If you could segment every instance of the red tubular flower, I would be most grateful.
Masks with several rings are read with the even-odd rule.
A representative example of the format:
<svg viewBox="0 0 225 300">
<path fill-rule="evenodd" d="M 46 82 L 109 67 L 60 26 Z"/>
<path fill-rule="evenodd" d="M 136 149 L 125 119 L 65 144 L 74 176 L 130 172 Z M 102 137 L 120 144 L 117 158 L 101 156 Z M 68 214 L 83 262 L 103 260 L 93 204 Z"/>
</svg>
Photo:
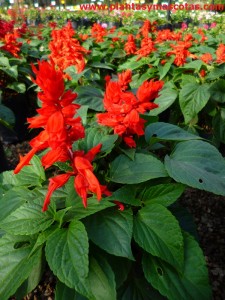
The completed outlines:
<svg viewBox="0 0 225 300">
<path fill-rule="evenodd" d="M 202 54 L 200 58 L 204 63 L 208 64 L 212 63 L 213 59 L 212 55 L 209 53 L 204 53 L 206 54 Z"/>
<path fill-rule="evenodd" d="M 216 51 L 216 55 L 217 59 L 216 62 L 219 63 L 224 63 L 225 61 L 225 46 L 224 44 L 220 44 Z"/>
<path fill-rule="evenodd" d="M 4 46 L 0 47 L 0 49 L 4 50 L 12 54 L 14 57 L 19 58 L 19 56 L 18 54 L 22 45 L 22 43 L 17 42 L 16 37 L 15 35 L 11 33 L 7 33 L 4 37 L 3 43 L 5 44 Z"/>
<path fill-rule="evenodd" d="M 192 56 L 190 52 L 188 50 L 192 45 L 192 43 L 190 42 L 183 42 L 181 41 L 177 43 L 179 44 L 172 44 L 170 45 L 174 50 L 168 52 L 167 55 L 168 56 L 175 55 L 174 64 L 177 66 L 183 66 L 186 62 L 186 60 L 188 56 L 190 57 Z M 193 57 L 194 59 L 194 56 Z"/>
<path fill-rule="evenodd" d="M 124 49 L 127 54 L 128 55 L 135 54 L 137 50 L 134 37 L 131 33 L 130 35 L 129 33 L 127 41 L 125 44 Z"/>
<path fill-rule="evenodd" d="M 130 147 L 135 147 L 136 145 L 132 135 L 140 136 L 144 134 L 144 126 L 145 120 L 141 118 L 139 114 L 148 111 L 157 107 L 157 105 L 152 102 L 158 95 L 159 90 L 163 87 L 163 81 L 147 81 L 142 84 L 138 90 L 136 96 L 130 92 L 122 90 L 122 85 L 118 82 L 111 81 L 107 83 L 104 99 L 103 101 L 106 112 L 104 113 L 97 114 L 97 119 L 99 124 L 111 127 L 113 128 L 115 133 L 122 137 L 125 143 Z M 117 77 L 122 78 L 126 78 L 125 75 L 130 73 L 124 72 Z"/>
<path fill-rule="evenodd" d="M 153 40 L 149 37 L 148 38 L 147 36 L 143 38 L 141 42 L 141 47 L 137 52 L 136 50 L 136 54 L 138 54 L 138 59 L 142 58 L 140 57 L 145 57 L 152 53 L 152 52 L 156 50 L 154 46 L 154 44 Z"/>
<path fill-rule="evenodd" d="M 45 198 L 44 203 L 42 210 L 42 211 L 46 211 L 50 203 L 50 198 L 53 192 L 57 189 L 61 187 L 69 180 L 70 176 L 70 174 L 61 174 L 49 179 L 49 184 L 48 191 Z"/>
<path fill-rule="evenodd" d="M 131 70 L 127 70 L 125 71 L 120 74 L 118 74 L 118 82 L 121 87 L 121 88 L 123 91 L 127 90 L 128 86 L 128 85 L 132 80 L 132 72 Z"/>
<path fill-rule="evenodd" d="M 101 144 L 94 147 L 86 153 L 79 151 L 73 151 L 72 147 L 73 143 L 79 139 L 84 137 L 84 127 L 82 126 L 80 117 L 74 118 L 80 105 L 73 103 L 77 95 L 69 91 L 65 92 L 63 74 L 61 70 L 55 70 L 55 66 L 53 62 L 47 62 L 43 61 L 38 63 L 39 68 L 32 66 L 34 72 L 36 77 L 33 81 L 38 84 L 42 90 L 37 94 L 42 103 L 42 108 L 38 109 L 40 115 L 29 119 L 30 124 L 29 128 L 36 128 L 40 127 L 44 129 L 39 135 L 30 141 L 32 149 L 27 155 L 20 159 L 20 162 L 14 171 L 15 174 L 19 172 L 23 166 L 28 165 L 34 154 L 41 150 L 48 149 L 47 153 L 41 158 L 42 164 L 46 169 L 56 162 L 63 162 L 68 161 L 72 171 L 58 175 L 50 179 L 48 190 L 44 203 L 43 212 L 47 209 L 50 202 L 50 198 L 53 192 L 64 185 L 72 175 L 75 177 L 74 184 L 78 194 L 83 200 L 84 206 L 87 207 L 87 197 L 90 192 L 96 194 L 98 201 L 102 198 L 101 186 L 93 172 L 93 167 L 91 163 L 101 148 Z"/>
</svg>

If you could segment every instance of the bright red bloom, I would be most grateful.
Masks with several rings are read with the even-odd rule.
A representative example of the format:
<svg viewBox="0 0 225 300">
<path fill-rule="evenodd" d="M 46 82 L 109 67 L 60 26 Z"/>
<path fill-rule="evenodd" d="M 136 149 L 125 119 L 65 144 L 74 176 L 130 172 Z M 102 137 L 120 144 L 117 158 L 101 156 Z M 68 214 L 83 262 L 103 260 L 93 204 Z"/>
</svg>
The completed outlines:
<svg viewBox="0 0 225 300">
<path fill-rule="evenodd" d="M 213 59 L 212 55 L 209 53 L 204 53 L 206 54 L 202 54 L 200 58 L 204 63 L 208 64 L 212 63 Z"/>
<path fill-rule="evenodd" d="M 101 24 L 96 23 L 92 26 L 91 30 L 91 34 L 92 38 L 94 38 L 96 43 L 101 42 L 105 41 L 104 40 L 103 37 L 107 35 L 107 30 L 100 25 Z"/>
<path fill-rule="evenodd" d="M 118 82 L 120 85 L 122 90 L 126 90 L 127 89 L 129 84 L 132 80 L 132 72 L 131 70 L 127 70 L 125 71 L 120 74 L 118 74 Z"/>
<path fill-rule="evenodd" d="M 130 92 L 124 90 L 121 85 L 119 81 L 117 82 L 111 81 L 107 83 L 106 88 L 104 99 L 104 106 L 107 112 L 103 113 L 97 114 L 98 123 L 107 126 L 114 128 L 114 133 L 122 137 L 125 143 L 130 147 L 135 147 L 136 144 L 133 138 L 134 135 L 140 136 L 144 134 L 144 126 L 145 120 L 140 117 L 140 113 L 144 113 L 148 111 L 157 107 L 157 105 L 152 102 L 158 95 L 159 90 L 163 87 L 163 81 L 147 81 L 143 83 L 140 87 L 137 92 L 137 96 Z M 119 76 L 124 76 L 126 72 Z"/>
<path fill-rule="evenodd" d="M 124 49 L 127 54 L 127 55 L 134 54 L 135 54 L 137 50 L 136 47 L 134 36 L 131 34 L 129 34 L 128 37 L 127 42 L 125 44 Z"/>
<path fill-rule="evenodd" d="M 224 44 L 220 44 L 216 51 L 216 55 L 217 59 L 216 62 L 219 63 L 224 63 L 225 61 L 225 46 Z"/>
<path fill-rule="evenodd" d="M 68 67 L 74 65 L 79 73 L 83 71 L 85 67 L 85 62 L 84 55 L 90 52 L 80 45 L 79 41 L 73 37 L 75 33 L 72 27 L 71 22 L 68 22 L 67 26 L 57 30 L 53 30 L 51 34 L 52 36 L 52 40 L 49 44 L 49 48 L 51 51 L 50 57 L 61 71 L 64 71 Z M 69 79 L 71 78 L 66 75 L 63 76 Z"/>
<path fill-rule="evenodd" d="M 178 44 L 172 44 L 170 45 L 174 50 L 168 52 L 167 55 L 168 56 L 175 55 L 174 64 L 177 66 L 183 66 L 186 62 L 187 57 L 191 57 L 192 56 L 190 52 L 188 50 L 192 45 L 192 43 L 190 42 L 185 42 L 179 41 Z M 194 56 L 193 57 L 194 59 Z"/>
<path fill-rule="evenodd" d="M 93 167 L 91 163 L 101 148 L 101 145 L 97 145 L 85 154 L 83 151 L 73 151 L 72 145 L 77 140 L 84 137 L 84 129 L 81 123 L 81 117 L 73 118 L 80 106 L 73 103 L 77 96 L 70 91 L 65 92 L 63 74 L 61 70 L 56 70 L 53 62 L 42 61 L 38 63 L 39 69 L 33 66 L 31 66 L 36 77 L 33 81 L 37 83 L 42 90 L 37 94 L 42 103 L 42 108 L 38 109 L 39 116 L 28 119 L 31 128 L 43 128 L 43 131 L 36 137 L 30 141 L 31 151 L 25 156 L 20 158 L 20 162 L 14 171 L 15 175 L 26 165 L 28 165 L 34 154 L 41 150 L 48 149 L 46 153 L 41 159 L 42 165 L 46 168 L 50 167 L 56 162 L 63 162 L 67 161 L 70 163 L 71 171 L 65 174 L 61 174 L 51 178 L 46 197 L 44 202 L 43 211 L 46 210 L 50 202 L 50 198 L 53 192 L 65 184 L 72 175 L 76 178 L 74 184 L 78 194 L 83 199 L 83 203 L 86 208 L 87 204 L 87 196 L 90 192 L 96 194 L 98 200 L 100 200 L 102 195 L 101 186 L 93 173 Z"/>
<path fill-rule="evenodd" d="M 8 33 L 12 33 L 13 31 L 15 22 L 14 21 L 10 21 L 8 22 L 4 20 L 0 20 L 0 38 L 4 38 L 4 36 Z"/>
<path fill-rule="evenodd" d="M 4 46 L 0 47 L 0 49 L 4 50 L 10 53 L 15 57 L 17 58 L 19 57 L 18 53 L 20 52 L 20 49 L 22 45 L 22 43 L 17 42 L 15 34 L 9 33 L 7 33 L 4 37 L 3 43 L 5 44 Z"/>
<path fill-rule="evenodd" d="M 148 37 L 144 37 L 141 42 L 141 47 L 137 52 L 136 50 L 136 54 L 140 55 L 138 57 L 139 60 L 141 57 L 145 57 L 152 53 L 152 52 L 156 50 L 154 46 L 154 43 L 152 39 Z"/>
</svg>

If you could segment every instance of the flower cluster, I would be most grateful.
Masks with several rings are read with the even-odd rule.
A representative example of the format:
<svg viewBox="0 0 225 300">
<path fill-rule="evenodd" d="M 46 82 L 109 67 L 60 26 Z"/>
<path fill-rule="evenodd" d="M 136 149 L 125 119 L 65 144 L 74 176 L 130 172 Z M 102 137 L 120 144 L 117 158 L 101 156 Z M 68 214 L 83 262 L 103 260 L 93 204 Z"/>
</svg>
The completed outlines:
<svg viewBox="0 0 225 300">
<path fill-rule="evenodd" d="M 46 197 L 44 202 L 43 211 L 47 209 L 50 202 L 50 198 L 54 190 L 64 185 L 72 175 L 74 178 L 74 185 L 78 195 L 82 198 L 84 207 L 87 207 L 87 196 L 90 192 L 95 194 L 100 201 L 103 188 L 99 183 L 93 172 L 93 167 L 91 163 L 101 148 L 100 144 L 91 149 L 86 153 L 83 151 L 73 151 L 72 146 L 75 141 L 84 137 L 85 133 L 80 117 L 74 117 L 80 105 L 72 103 L 78 96 L 70 91 L 65 91 L 63 76 L 62 70 L 56 70 L 53 62 L 42 61 L 38 63 L 39 69 L 32 65 L 33 71 L 37 78 L 32 80 L 41 88 L 38 97 L 42 103 L 42 107 L 37 110 L 40 115 L 28 119 L 30 128 L 41 128 L 43 129 L 38 136 L 31 140 L 30 144 L 32 148 L 28 154 L 20 158 L 20 161 L 14 171 L 15 174 L 19 172 L 23 166 L 28 165 L 34 154 L 41 150 L 47 149 L 48 150 L 41 159 L 42 165 L 47 169 L 56 162 L 69 162 L 70 169 L 67 173 L 57 175 L 51 179 Z"/>
<path fill-rule="evenodd" d="M 8 33 L 4 35 L 3 41 L 4 45 L 1 47 L 0 48 L 1 49 L 10 53 L 15 57 L 18 58 L 19 56 L 20 49 L 23 43 L 17 42 L 17 38 L 16 34 L 12 33 Z"/>
<path fill-rule="evenodd" d="M 105 96 L 103 101 L 106 112 L 97 114 L 97 119 L 99 124 L 111 127 L 113 128 L 115 133 L 122 137 L 125 143 L 130 147 L 135 147 L 134 135 L 140 136 L 144 135 L 144 127 L 145 121 L 140 115 L 159 106 L 151 101 L 158 97 L 159 92 L 163 86 L 163 81 L 145 81 L 139 88 L 136 95 L 129 91 L 127 91 L 129 82 L 132 80 L 132 74 L 129 69 L 118 76 L 118 81 L 107 80 Z"/>
<path fill-rule="evenodd" d="M 73 37 L 75 33 L 72 26 L 70 21 L 66 26 L 61 29 L 55 30 L 52 31 L 52 40 L 49 44 L 49 48 L 51 51 L 50 57 L 54 62 L 60 70 L 64 71 L 68 67 L 74 65 L 79 73 L 83 71 L 85 67 L 85 60 L 84 55 L 90 52 L 83 47 L 82 47 L 77 39 Z"/>
</svg>

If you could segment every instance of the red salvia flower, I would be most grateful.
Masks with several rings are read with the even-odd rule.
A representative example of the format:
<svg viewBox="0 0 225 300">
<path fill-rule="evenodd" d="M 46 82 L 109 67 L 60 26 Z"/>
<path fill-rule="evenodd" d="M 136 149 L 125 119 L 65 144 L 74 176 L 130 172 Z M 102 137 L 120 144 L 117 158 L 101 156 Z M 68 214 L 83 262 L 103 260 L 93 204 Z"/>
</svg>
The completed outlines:
<svg viewBox="0 0 225 300">
<path fill-rule="evenodd" d="M 14 33 L 6 33 L 3 40 L 4 46 L 0 47 L 0 49 L 1 49 L 10 53 L 15 57 L 17 58 L 19 57 L 18 53 L 20 52 L 20 49 L 22 45 L 22 43 L 17 42 L 17 38 Z"/>
<path fill-rule="evenodd" d="M 216 55 L 217 59 L 216 62 L 219 63 L 224 63 L 225 61 L 225 46 L 224 44 L 220 44 L 217 49 L 216 51 Z"/>
<path fill-rule="evenodd" d="M 174 64 L 177 66 L 183 66 L 186 62 L 187 57 L 197 58 L 191 54 L 188 50 L 192 45 L 192 43 L 190 42 L 184 42 L 180 41 L 176 44 L 172 44 L 170 45 L 173 49 L 173 50 L 168 52 L 167 55 L 168 56 L 175 55 Z"/>
<path fill-rule="evenodd" d="M 137 52 L 136 50 L 136 54 L 138 54 L 138 59 L 142 58 L 140 57 L 145 57 L 152 53 L 152 52 L 156 50 L 154 46 L 154 44 L 153 40 L 149 37 L 144 37 L 141 42 L 141 47 Z"/>
<path fill-rule="evenodd" d="M 41 159 L 41 163 L 47 169 L 56 162 L 69 162 L 71 170 L 67 173 L 58 175 L 50 179 L 48 190 L 44 202 L 43 211 L 46 210 L 50 202 L 50 198 L 53 192 L 64 185 L 72 175 L 74 178 L 74 185 L 77 192 L 82 198 L 84 206 L 87 207 L 87 198 L 90 193 L 95 193 L 99 201 L 102 195 L 101 186 L 98 181 L 93 172 L 93 167 L 91 163 L 101 148 L 100 144 L 93 148 L 85 154 L 83 151 L 73 151 L 72 146 L 75 141 L 84 137 L 84 128 L 79 117 L 73 118 L 80 106 L 77 104 L 73 103 L 78 95 L 68 91 L 65 92 L 65 87 L 63 77 L 63 71 L 55 69 L 55 65 L 53 61 L 49 62 L 43 61 L 38 63 L 38 69 L 32 65 L 32 69 L 36 77 L 33 81 L 41 88 L 38 97 L 42 103 L 42 108 L 37 110 L 40 115 L 28 119 L 30 128 L 41 128 L 43 129 L 39 135 L 30 141 L 31 151 L 23 157 L 20 157 L 20 161 L 14 171 L 16 175 L 24 166 L 29 164 L 34 154 L 41 150 L 49 149 Z"/>
<path fill-rule="evenodd" d="M 208 64 L 212 63 L 213 59 L 212 55 L 209 53 L 204 53 L 206 54 L 202 54 L 200 58 L 204 63 Z"/>
<path fill-rule="evenodd" d="M 137 92 L 137 96 L 130 92 L 123 89 L 120 82 L 111 81 L 107 83 L 106 88 L 104 99 L 103 101 L 106 112 L 104 113 L 97 114 L 97 119 L 99 124 L 111 127 L 114 129 L 114 133 L 122 137 L 125 143 L 130 147 L 135 147 L 136 144 L 133 138 L 134 134 L 135 135 L 139 136 L 144 135 L 144 126 L 145 120 L 140 117 L 140 114 L 155 108 L 158 106 L 152 102 L 158 95 L 159 90 L 163 87 L 163 81 L 147 81 L 143 83 L 140 87 Z M 118 76 L 121 78 L 126 78 L 127 74 L 130 74 L 130 71 L 126 71 Z"/>
<path fill-rule="evenodd" d="M 130 35 L 129 33 L 127 41 L 125 44 L 124 49 L 127 54 L 128 55 L 135 54 L 137 50 L 134 37 L 131 33 Z"/>
</svg>

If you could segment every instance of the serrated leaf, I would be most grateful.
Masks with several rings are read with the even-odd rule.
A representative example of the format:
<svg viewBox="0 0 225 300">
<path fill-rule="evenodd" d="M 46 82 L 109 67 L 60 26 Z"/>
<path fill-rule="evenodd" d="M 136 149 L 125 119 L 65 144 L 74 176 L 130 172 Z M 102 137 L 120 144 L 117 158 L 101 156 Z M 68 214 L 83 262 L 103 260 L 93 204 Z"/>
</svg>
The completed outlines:
<svg viewBox="0 0 225 300">
<path fill-rule="evenodd" d="M 161 80 L 166 76 L 170 69 L 173 62 L 171 59 L 170 61 L 169 61 L 163 66 L 159 65 L 159 73 L 160 77 L 159 80 Z"/>
<path fill-rule="evenodd" d="M 151 142 L 149 141 L 153 138 L 157 140 L 173 141 L 177 141 L 194 140 L 201 139 L 199 136 L 192 134 L 181 128 L 175 125 L 167 123 L 161 122 L 156 122 L 158 123 L 153 123 L 147 126 L 145 132 L 145 136 L 146 142 Z"/>
<path fill-rule="evenodd" d="M 151 155 L 139 153 L 136 153 L 134 160 L 130 160 L 127 156 L 123 155 L 119 155 L 111 164 L 110 177 L 111 181 L 119 183 L 132 184 L 144 182 L 154 178 L 167 177 L 167 174 L 161 161 Z"/>
<path fill-rule="evenodd" d="M 143 208 L 138 212 L 137 216 L 134 221 L 134 238 L 137 243 L 146 251 L 154 256 L 160 257 L 162 259 L 167 262 L 179 271 L 182 271 L 184 258 L 183 247 L 183 237 L 179 225 L 177 221 L 170 211 L 163 206 L 159 204 L 153 204 Z"/>
<path fill-rule="evenodd" d="M 32 241 L 30 237 L 18 236 L 4 235 L 0 240 L 0 267 L 1 271 L 0 274 L 0 283 L 1 281 L 0 290 L 1 300 L 8 300 L 10 296 L 12 296 L 32 271 L 34 267 L 38 264 L 41 258 L 42 253 L 41 249 L 34 253 L 34 255 L 29 258 L 28 257 L 32 247 Z"/>
<path fill-rule="evenodd" d="M 110 200 L 114 200 L 127 204 L 134 206 L 141 206 L 141 202 L 140 200 L 136 198 L 136 187 L 130 185 L 126 185 L 113 192 L 111 196 L 106 199 Z"/>
<path fill-rule="evenodd" d="M 128 258 L 132 260 L 133 259 L 133 255 L 131 251 L 131 243 L 133 224 L 133 218 L 132 214 L 130 210 L 126 210 L 122 212 L 114 209 L 107 209 L 109 210 L 102 211 L 85 219 L 84 221 L 88 234 L 89 238 L 98 246 L 103 249 L 107 252 L 114 255 Z"/>
<path fill-rule="evenodd" d="M 76 99 L 76 103 L 77 103 L 81 105 L 85 105 L 87 106 L 91 109 L 97 111 L 102 111 L 104 110 L 103 103 L 104 94 L 103 93 L 101 90 L 94 87 L 88 86 L 80 86 L 74 91 L 78 93 L 78 97 Z"/>
<path fill-rule="evenodd" d="M 13 212 L 0 223 L 1 228 L 7 232 L 11 234 L 20 235 L 31 235 L 43 231 L 49 227 L 54 221 L 54 220 L 49 213 L 43 213 L 42 210 L 43 203 L 43 199 L 38 199 L 24 204 L 17 209 Z"/>
<path fill-rule="evenodd" d="M 189 83 L 185 85 L 184 85 L 181 90 L 179 96 L 179 101 L 181 110 L 184 116 L 185 122 L 186 124 L 196 117 L 198 113 L 202 110 L 207 103 L 210 97 L 209 86 L 208 84 L 204 84 L 200 85 L 197 83 Z"/>
<path fill-rule="evenodd" d="M 224 159 L 217 149 L 213 146 L 206 142 L 194 140 L 190 141 L 181 142 L 177 144 L 173 152 L 170 156 L 165 156 L 165 166 L 169 174 L 175 181 L 180 182 L 189 186 L 200 189 L 208 191 L 220 195 L 225 195 L 225 163 Z"/>
<path fill-rule="evenodd" d="M 89 250 L 88 237 L 84 225 L 79 221 L 75 220 L 70 223 L 68 228 L 59 229 L 52 234 L 48 239 L 46 243 L 46 255 L 47 261 L 50 267 L 53 272 L 59 279 L 62 282 L 69 287 L 76 290 L 79 293 L 84 296 L 90 298 L 92 297 L 92 292 L 91 294 L 89 283 L 87 279 L 89 269 L 88 268 L 89 263 L 88 260 L 88 248 Z"/>
<path fill-rule="evenodd" d="M 16 181 L 16 185 L 21 186 L 29 186 L 27 187 L 36 186 L 41 186 L 43 181 L 47 178 L 45 178 L 45 173 L 41 163 L 40 159 L 35 155 L 30 162 L 30 165 L 28 166 L 23 167 L 23 168 L 18 174 L 14 175 Z"/>
<path fill-rule="evenodd" d="M 92 292 L 93 295 L 95 300 L 116 300 L 116 290 L 115 285 L 116 287 L 115 281 L 114 274 L 110 266 L 107 262 L 107 261 L 102 258 L 102 259 L 98 261 L 93 257 L 91 257 L 90 262 L 90 267 L 89 280 Z"/>
<path fill-rule="evenodd" d="M 208 280 L 207 269 L 205 263 L 204 257 L 202 251 L 197 243 L 190 235 L 184 234 L 184 246 L 185 256 L 184 269 L 182 273 L 180 274 L 169 265 L 161 260 L 146 253 L 143 258 L 143 268 L 145 275 L 146 279 L 151 283 L 153 287 L 160 291 L 161 294 L 165 296 L 170 300 L 181 300 L 179 299 L 187 300 L 191 299 L 202 300 L 211 300 L 211 291 Z"/>
<path fill-rule="evenodd" d="M 156 109 L 150 111 L 150 115 L 152 116 L 156 116 L 160 114 L 160 113 L 164 111 L 172 105 L 175 101 L 178 95 L 178 92 L 175 90 L 173 85 L 169 82 L 165 84 L 163 88 L 159 93 L 159 97 L 155 99 L 154 103 L 158 104 L 158 108 L 154 108 Z"/>
<path fill-rule="evenodd" d="M 26 202 L 27 198 L 29 199 L 29 193 L 30 191 L 28 189 L 20 187 L 14 187 L 12 188 L 6 192 L 4 194 L 1 198 L 0 205 L 0 220 L 2 221 L 9 215 L 18 208 Z"/>
<path fill-rule="evenodd" d="M 161 184 L 153 186 L 147 187 L 144 190 L 141 194 L 141 200 L 144 202 L 145 206 L 155 204 L 160 204 L 164 206 L 168 206 L 175 202 L 182 194 L 185 190 L 185 186 L 181 184 L 173 183 L 169 183 L 167 184 Z"/>
<path fill-rule="evenodd" d="M 110 134 L 108 134 L 108 130 L 106 127 L 100 126 L 102 127 L 96 127 L 88 128 L 85 133 L 85 138 L 81 140 L 80 141 L 79 146 L 80 144 L 82 151 L 83 149 L 86 153 L 88 151 L 95 146 L 99 145 L 97 144 L 102 144 L 101 151 L 102 152 L 110 152 L 114 146 L 115 143 L 118 138 L 118 135 Z"/>
<path fill-rule="evenodd" d="M 225 74 L 225 64 L 222 64 L 222 65 L 215 67 L 209 72 L 205 79 L 211 81 L 219 78 L 220 77 L 224 76 Z"/>
</svg>

